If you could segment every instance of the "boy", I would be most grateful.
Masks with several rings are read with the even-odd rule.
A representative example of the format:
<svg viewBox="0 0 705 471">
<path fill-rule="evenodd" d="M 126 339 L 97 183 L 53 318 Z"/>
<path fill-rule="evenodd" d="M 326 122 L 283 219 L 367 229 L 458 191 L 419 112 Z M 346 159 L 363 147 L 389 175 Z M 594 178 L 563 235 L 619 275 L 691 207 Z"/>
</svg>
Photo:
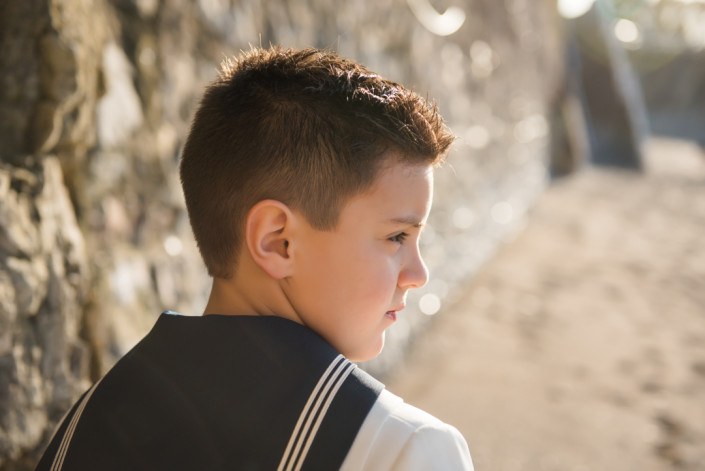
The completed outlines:
<svg viewBox="0 0 705 471">
<path fill-rule="evenodd" d="M 392 325 L 404 307 L 406 291 L 424 285 L 428 275 L 418 250 L 418 237 L 431 207 L 433 166 L 440 162 L 453 139 L 436 110 L 414 93 L 332 53 L 310 49 L 300 50 L 255 49 L 224 65 L 220 77 L 206 91 L 184 148 L 180 171 L 191 226 L 214 285 L 203 316 L 189 317 L 167 312 L 161 315 L 152 331 L 74 406 L 62 423 L 39 465 L 40 469 L 121 469 L 384 470 L 473 469 L 466 443 L 458 431 L 385 391 L 382 385 L 350 362 L 373 359 L 383 348 L 385 329 Z"/>
</svg>

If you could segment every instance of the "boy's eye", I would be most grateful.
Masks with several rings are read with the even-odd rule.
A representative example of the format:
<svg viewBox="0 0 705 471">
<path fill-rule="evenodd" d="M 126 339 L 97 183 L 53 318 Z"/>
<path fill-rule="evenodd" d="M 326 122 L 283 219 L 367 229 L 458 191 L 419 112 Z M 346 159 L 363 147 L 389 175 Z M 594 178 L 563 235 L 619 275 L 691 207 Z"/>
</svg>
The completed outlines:
<svg viewBox="0 0 705 471">
<path fill-rule="evenodd" d="M 408 236 L 408 233 L 403 232 L 398 234 L 397 234 L 389 238 L 390 241 L 402 244 Z"/>
</svg>

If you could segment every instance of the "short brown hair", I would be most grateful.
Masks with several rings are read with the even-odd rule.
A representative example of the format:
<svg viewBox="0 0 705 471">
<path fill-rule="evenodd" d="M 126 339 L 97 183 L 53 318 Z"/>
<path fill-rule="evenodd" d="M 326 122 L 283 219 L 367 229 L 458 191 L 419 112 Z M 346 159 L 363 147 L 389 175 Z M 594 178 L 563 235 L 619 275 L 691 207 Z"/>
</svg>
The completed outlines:
<svg viewBox="0 0 705 471">
<path fill-rule="evenodd" d="M 386 151 L 395 150 L 402 162 L 437 164 L 454 139 L 435 108 L 417 94 L 329 51 L 313 49 L 295 50 L 272 47 L 267 49 L 256 48 L 222 64 L 220 76 L 206 89 L 184 147 L 180 168 L 180 175 L 191 225 L 200 251 L 211 276 L 225 278 L 231 277 L 242 243 L 245 216 L 253 205 L 266 198 L 278 200 L 301 212 L 313 227 L 328 231 L 336 226 L 339 212 L 346 200 L 372 186 Z"/>
</svg>

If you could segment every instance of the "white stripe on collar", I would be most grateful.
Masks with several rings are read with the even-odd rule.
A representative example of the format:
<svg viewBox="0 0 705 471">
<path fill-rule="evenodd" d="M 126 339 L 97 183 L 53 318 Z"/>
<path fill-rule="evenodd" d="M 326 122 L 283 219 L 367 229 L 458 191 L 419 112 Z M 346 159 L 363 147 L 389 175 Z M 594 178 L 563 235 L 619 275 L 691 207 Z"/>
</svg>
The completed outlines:
<svg viewBox="0 0 705 471">
<path fill-rule="evenodd" d="M 339 354 L 331 363 L 322 375 L 310 395 L 293 430 L 286 448 L 276 471 L 297 471 L 301 469 L 322 421 L 338 391 L 347 377 L 353 371 L 355 365 Z"/>
<path fill-rule="evenodd" d="M 93 385 L 93 386 L 85 396 L 70 421 L 65 432 L 59 447 L 54 458 L 51 468 L 51 471 L 59 471 L 62 469 L 64 460 L 70 443 L 72 439 L 79 420 L 90 398 L 100 382 L 100 380 Z"/>
</svg>

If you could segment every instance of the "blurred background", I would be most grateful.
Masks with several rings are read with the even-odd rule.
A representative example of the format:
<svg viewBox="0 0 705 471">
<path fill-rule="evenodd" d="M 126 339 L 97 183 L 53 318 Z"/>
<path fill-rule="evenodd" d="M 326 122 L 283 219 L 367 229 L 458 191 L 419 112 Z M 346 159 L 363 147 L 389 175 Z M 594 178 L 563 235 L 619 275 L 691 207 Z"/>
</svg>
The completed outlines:
<svg viewBox="0 0 705 471">
<path fill-rule="evenodd" d="M 312 46 L 333 49 L 435 100 L 459 140 L 437 177 L 435 207 L 421 243 L 432 280 L 411 297 L 380 358 L 363 366 L 384 379 L 392 392 L 457 426 L 468 440 L 478 470 L 705 470 L 705 247 L 700 237 L 705 227 L 705 11 L 704 0 L 390 0 L 337 2 L 333 0 L 12 0 L 0 2 L 0 470 L 31 470 L 56 424 L 76 398 L 149 330 L 164 308 L 200 315 L 210 286 L 190 231 L 177 176 L 179 153 L 199 97 L 223 58 L 255 45 Z"/>
</svg>

